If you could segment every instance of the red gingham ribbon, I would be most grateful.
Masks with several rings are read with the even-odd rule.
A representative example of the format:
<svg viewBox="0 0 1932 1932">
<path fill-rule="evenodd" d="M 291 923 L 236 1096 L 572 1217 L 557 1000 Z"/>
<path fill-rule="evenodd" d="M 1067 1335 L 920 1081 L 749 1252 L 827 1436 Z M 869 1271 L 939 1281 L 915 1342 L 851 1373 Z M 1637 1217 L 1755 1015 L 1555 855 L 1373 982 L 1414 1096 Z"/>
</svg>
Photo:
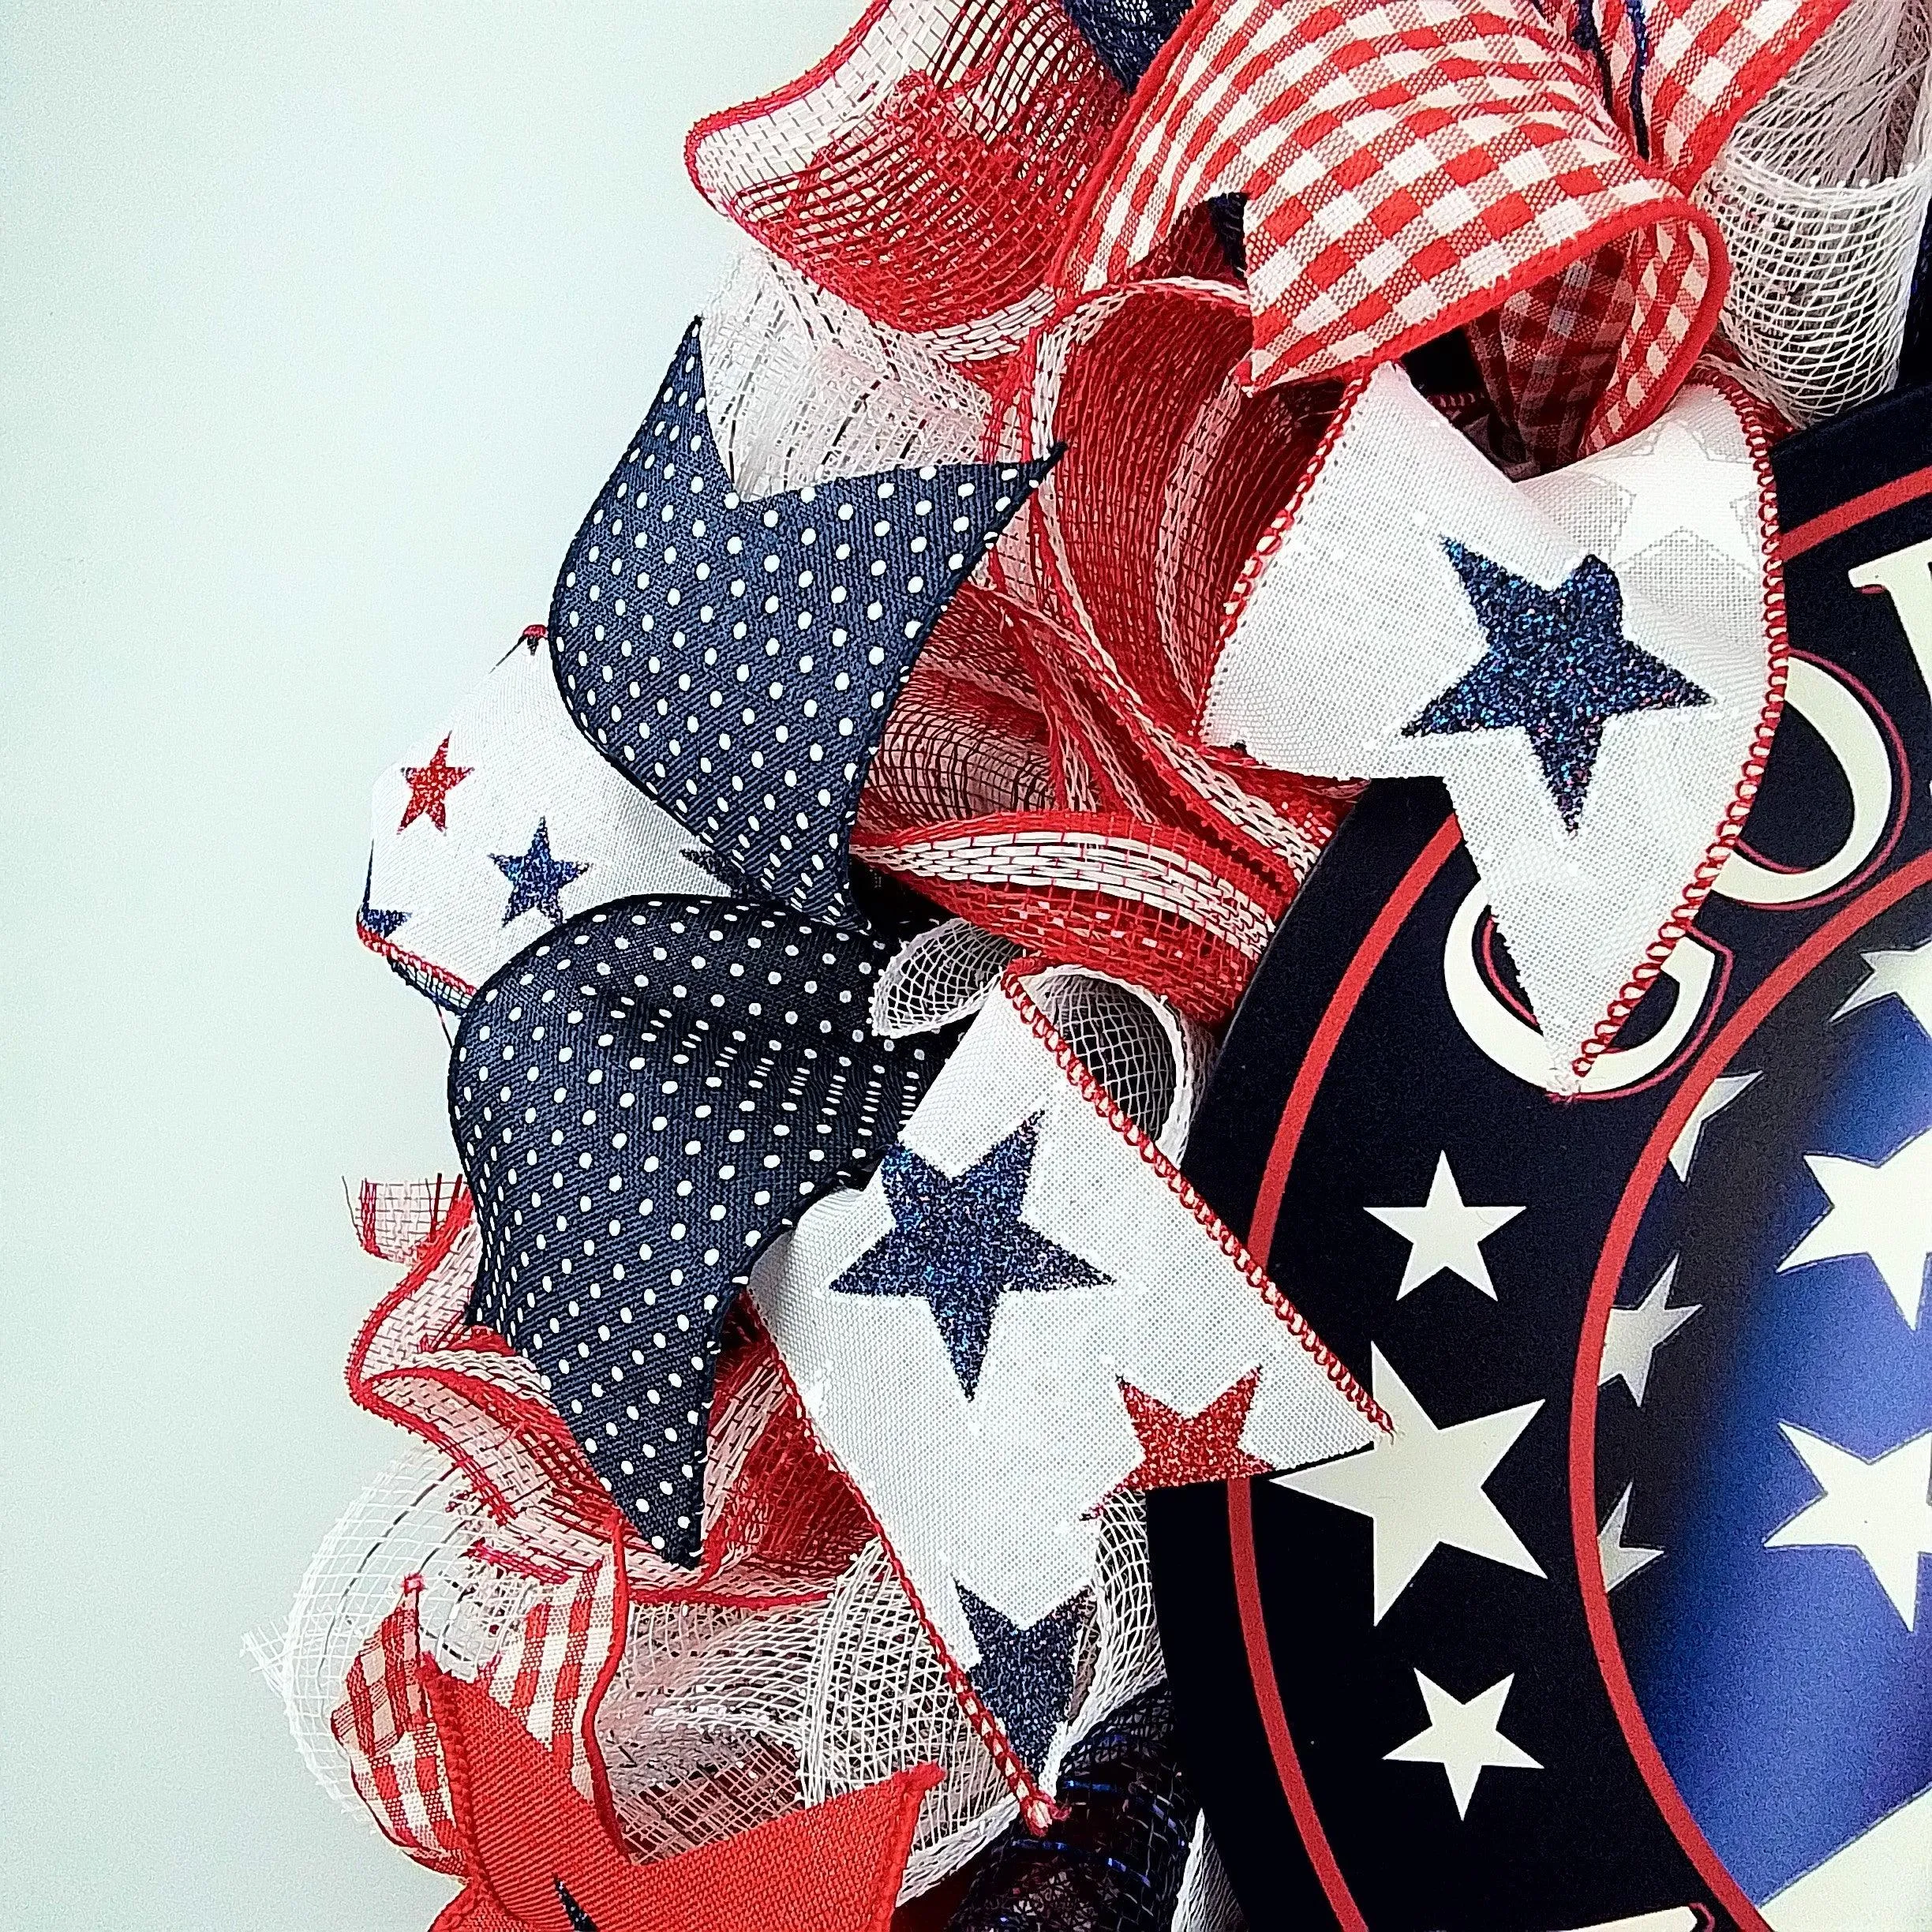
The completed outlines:
<svg viewBox="0 0 1932 1932">
<path fill-rule="evenodd" d="M 1552 463 L 1632 434 L 1668 402 L 1714 327 L 1728 271 L 1714 223 L 1687 197 L 1737 117 L 1834 16 L 1840 0 L 1698 0 L 1640 18 L 1627 4 L 1600 30 L 1590 13 L 1541 12 L 1532 0 L 1200 0 L 1148 76 L 1076 213 L 1054 275 L 1065 286 L 1094 290 L 1122 279 L 1206 199 L 1243 194 L 1254 346 L 1247 377 L 1253 385 L 1361 370 L 1465 323 L 1496 398 L 1538 459 Z"/>
</svg>

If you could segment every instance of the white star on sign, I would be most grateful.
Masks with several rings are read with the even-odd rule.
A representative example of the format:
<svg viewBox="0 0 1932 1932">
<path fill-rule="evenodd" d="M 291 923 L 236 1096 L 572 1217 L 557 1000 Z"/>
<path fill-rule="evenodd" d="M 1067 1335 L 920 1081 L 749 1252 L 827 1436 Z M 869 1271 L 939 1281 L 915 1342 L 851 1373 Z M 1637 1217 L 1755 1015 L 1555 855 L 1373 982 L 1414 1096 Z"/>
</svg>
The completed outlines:
<svg viewBox="0 0 1932 1932">
<path fill-rule="evenodd" d="M 1680 1181 L 1687 1181 L 1703 1131 L 1708 1122 L 1762 1076 L 1762 1070 L 1743 1074 L 1718 1076 L 1698 1099 L 1670 1149 L 1668 1158 Z"/>
<path fill-rule="evenodd" d="M 1419 1207 L 1366 1207 L 1365 1211 L 1410 1242 L 1410 1252 L 1396 1296 L 1399 1300 L 1443 1270 L 1456 1275 L 1494 1301 L 1498 1297 L 1480 1247 L 1481 1241 L 1524 1211 L 1522 1206 L 1474 1207 L 1465 1204 L 1445 1152 L 1440 1152 L 1426 1202 Z"/>
<path fill-rule="evenodd" d="M 1854 1549 L 1863 1557 L 1909 1631 L 1914 1631 L 1919 1563 L 1932 1548 L 1932 1431 L 1928 1431 L 1869 1461 L 1795 1425 L 1783 1423 L 1780 1429 L 1824 1492 L 1765 1540 L 1766 1548 L 1841 1547 Z"/>
<path fill-rule="evenodd" d="M 1779 1265 L 1780 1272 L 1814 1262 L 1862 1254 L 1871 1260 L 1909 1326 L 1915 1329 L 1922 1300 L 1926 1260 L 1932 1251 L 1932 1130 L 1926 1130 L 1877 1165 L 1825 1154 L 1804 1156 L 1813 1175 L 1831 1202 L 1830 1208 Z"/>
<path fill-rule="evenodd" d="M 1929 1037 L 1932 1037 L 1932 938 L 1913 948 L 1873 950 L 1862 954 L 1868 971 L 1867 976 L 1833 1016 L 1835 1020 L 1862 1007 L 1892 997 L 1898 999 Z"/>
<path fill-rule="evenodd" d="M 1365 1515 L 1373 1521 L 1373 1622 L 1378 1623 L 1438 1547 L 1447 1544 L 1539 1577 L 1545 1574 L 1485 1491 L 1485 1483 L 1544 1403 L 1540 1400 L 1439 1428 L 1376 1347 L 1372 1357 L 1372 1392 L 1392 1421 L 1395 1433 L 1365 1452 L 1271 1479 L 1286 1488 Z"/>
<path fill-rule="evenodd" d="M 1614 1590 L 1663 1554 L 1660 1548 L 1626 1543 L 1624 1540 L 1634 1485 L 1628 1484 L 1600 1530 L 1598 1538 L 1600 1563 L 1606 1593 Z"/>
<path fill-rule="evenodd" d="M 1600 1387 L 1622 1378 L 1637 1406 L 1643 1404 L 1655 1350 L 1701 1310 L 1702 1304 L 1670 1307 L 1668 1299 L 1678 1263 L 1675 1256 L 1642 1301 L 1634 1307 L 1610 1309 L 1598 1376 Z"/>
<path fill-rule="evenodd" d="M 1754 575 L 1762 567 L 1756 541 L 1747 530 L 1745 518 L 1757 519 L 1759 488 L 1751 465 L 1713 457 L 1699 438 L 1682 421 L 1666 420 L 1603 456 L 1586 460 L 1589 474 L 1609 478 L 1629 495 L 1628 509 L 1607 561 L 1614 566 L 1664 539 L 1683 532 L 1701 538 Z"/>
<path fill-rule="evenodd" d="M 1459 1817 L 1465 1818 L 1482 1770 L 1492 1767 L 1540 1770 L 1544 1767 L 1499 1731 L 1500 1716 L 1515 1678 L 1512 1672 L 1467 1702 L 1460 1702 L 1417 1668 L 1414 1672 L 1430 1721 L 1426 1728 L 1384 1755 L 1387 1761 L 1440 1765 L 1445 1771 Z"/>
</svg>

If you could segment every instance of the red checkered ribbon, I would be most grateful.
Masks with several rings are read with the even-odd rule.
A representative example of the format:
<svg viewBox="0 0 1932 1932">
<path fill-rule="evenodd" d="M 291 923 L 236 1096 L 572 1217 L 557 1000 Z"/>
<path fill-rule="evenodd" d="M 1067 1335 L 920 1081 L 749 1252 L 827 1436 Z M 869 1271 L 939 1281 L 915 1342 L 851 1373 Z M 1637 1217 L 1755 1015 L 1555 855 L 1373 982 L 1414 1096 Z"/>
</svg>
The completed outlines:
<svg viewBox="0 0 1932 1932">
<path fill-rule="evenodd" d="M 354 1787 L 385 1835 L 430 1868 L 460 1876 L 466 1868 L 445 1763 L 422 1687 L 423 1650 L 418 1616 L 421 1579 L 411 1578 L 396 1608 L 379 1625 L 352 1662 L 331 1727 L 348 1762 Z M 480 1687 L 551 1751 L 578 1792 L 608 1814 L 601 1762 L 590 1736 L 590 1721 L 605 1679 L 616 1662 L 616 1642 L 628 1601 L 620 1553 L 567 1578 L 538 1601 L 480 1679 Z"/>
<path fill-rule="evenodd" d="M 397 1608 L 385 1618 L 352 1662 L 345 1684 L 343 1702 L 331 1717 L 331 1729 L 347 1760 L 355 1788 L 385 1836 L 431 1869 L 459 1877 L 466 1869 L 447 1778 L 421 1686 L 420 1631 L 417 1616 L 420 1580 L 412 1579 Z"/>
<path fill-rule="evenodd" d="M 1545 466 L 1632 434 L 1668 402 L 1713 328 L 1728 272 L 1715 224 L 1688 197 L 1736 120 L 1837 14 L 1843 0 L 1573 0 L 1545 13 L 1531 0 L 1199 0 L 1127 104 L 1058 9 L 1041 0 L 879 0 L 849 39 L 794 87 L 699 123 L 687 152 L 700 189 L 770 249 L 878 320 L 922 333 L 999 392 L 1012 378 L 999 365 L 1065 296 L 1151 274 L 1212 272 L 1193 216 L 1211 198 L 1241 195 L 1254 344 L 1245 378 L 1254 386 L 1359 371 L 1463 324 L 1501 417 Z"/>
<path fill-rule="evenodd" d="M 1835 0 L 1784 0 L 1752 6 L 1699 0 L 1668 10 L 1620 6 L 1604 33 L 1588 6 L 1544 14 L 1530 0 L 1470 6 L 1455 0 L 1200 0 L 1148 76 L 1084 196 L 1055 274 L 1070 286 L 1097 289 L 1129 274 L 1204 200 L 1227 193 L 1246 196 L 1245 231 L 1255 340 L 1247 378 L 1256 385 L 1362 369 L 1466 322 L 1493 395 L 1533 455 L 1546 463 L 1620 439 L 1649 421 L 1679 386 L 1714 325 L 1728 271 L 1715 225 L 1687 196 L 1736 117 L 1829 21 Z"/>
</svg>

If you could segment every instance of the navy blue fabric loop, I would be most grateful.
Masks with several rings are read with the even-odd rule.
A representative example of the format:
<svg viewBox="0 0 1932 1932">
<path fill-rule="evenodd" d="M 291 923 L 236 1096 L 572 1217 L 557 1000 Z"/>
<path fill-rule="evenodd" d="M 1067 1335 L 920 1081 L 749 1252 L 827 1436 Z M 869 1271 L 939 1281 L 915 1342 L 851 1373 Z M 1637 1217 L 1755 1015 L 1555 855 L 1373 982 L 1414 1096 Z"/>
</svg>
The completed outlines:
<svg viewBox="0 0 1932 1932">
<path fill-rule="evenodd" d="M 744 893 L 844 926 L 863 924 L 848 891 L 848 843 L 861 788 L 891 706 L 937 617 L 1048 469 L 1050 464 L 946 464 L 841 479 L 758 500 L 743 500 L 732 489 L 707 417 L 699 322 L 693 321 L 654 405 L 571 543 L 556 585 L 549 627 L 559 689 L 577 726 L 606 758 L 704 841 L 706 867 Z"/>
<path fill-rule="evenodd" d="M 476 1205 L 482 1250 L 470 1318 L 498 1331 L 542 1373 L 556 1406 L 614 1499 L 666 1560 L 693 1565 L 702 1550 L 704 1450 L 717 1356 L 728 1314 L 758 1255 L 814 1196 L 869 1172 L 939 1069 L 948 1041 L 893 1042 L 872 1034 L 867 1017 L 873 979 L 894 950 L 889 941 L 837 930 L 781 910 L 718 900 L 623 900 L 571 919 L 509 962 L 473 1000 L 456 1036 L 448 1084 L 451 1127 Z"/>
<path fill-rule="evenodd" d="M 1193 0 L 1065 0 L 1066 10 L 1073 22 L 1123 88 L 1132 92 L 1188 13 Z"/>
</svg>

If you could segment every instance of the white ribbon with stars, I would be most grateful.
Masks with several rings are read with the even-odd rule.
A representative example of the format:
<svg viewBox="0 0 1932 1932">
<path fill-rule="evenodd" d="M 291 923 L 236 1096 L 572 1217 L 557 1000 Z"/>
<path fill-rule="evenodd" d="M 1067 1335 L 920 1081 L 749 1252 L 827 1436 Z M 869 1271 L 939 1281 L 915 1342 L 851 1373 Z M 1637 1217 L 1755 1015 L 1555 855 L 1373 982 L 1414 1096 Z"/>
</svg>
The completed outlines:
<svg viewBox="0 0 1932 1932">
<path fill-rule="evenodd" d="M 1544 1039 L 1552 1091 L 1575 1091 L 1636 975 L 1646 984 L 1681 933 L 1743 822 L 1782 689 L 1781 585 L 1770 529 L 1769 481 L 1742 395 L 1717 381 L 1694 381 L 1649 431 L 1563 470 L 1517 484 L 1497 470 L 1391 367 L 1379 370 L 1355 393 L 1316 472 L 1257 550 L 1237 590 L 1201 721 L 1204 736 L 1282 769 L 1334 777 L 1441 777 Z"/>
<path fill-rule="evenodd" d="M 1373 1408 L 1156 1150 L 1120 1125 L 1106 1095 L 1067 1066 L 1022 984 L 1011 975 L 975 1020 L 870 1185 L 818 1202 L 758 1267 L 751 1290 L 823 1446 L 856 1484 L 889 1542 L 930 1627 L 959 1670 L 979 1681 L 987 1661 L 979 1633 L 1002 1620 L 1020 1644 L 1093 1586 L 1102 1503 L 1151 1462 L 1148 1417 L 1220 1420 L 1237 1470 L 1294 1469 L 1367 1447 L 1380 1436 Z M 933 1254 L 904 1253 L 901 1280 L 886 1281 L 914 1193 L 927 1204 Z M 984 1264 L 995 1280 L 990 1325 L 962 1338 L 961 1303 L 987 1285 L 963 1281 Z M 987 1740 L 1024 1795 L 1041 1762 L 1023 1768 L 990 1731 Z M 985 1695 L 1017 1742 L 1013 1714 Z"/>
<path fill-rule="evenodd" d="M 365 943 L 393 961 L 408 979 L 447 1006 L 458 1007 L 501 966 L 567 916 L 631 895 L 708 896 L 723 889 L 692 855 L 693 836 L 603 760 L 574 727 L 558 696 L 546 642 L 539 631 L 514 644 L 438 731 L 380 777 L 373 789 L 373 850 L 358 929 Z"/>
</svg>

